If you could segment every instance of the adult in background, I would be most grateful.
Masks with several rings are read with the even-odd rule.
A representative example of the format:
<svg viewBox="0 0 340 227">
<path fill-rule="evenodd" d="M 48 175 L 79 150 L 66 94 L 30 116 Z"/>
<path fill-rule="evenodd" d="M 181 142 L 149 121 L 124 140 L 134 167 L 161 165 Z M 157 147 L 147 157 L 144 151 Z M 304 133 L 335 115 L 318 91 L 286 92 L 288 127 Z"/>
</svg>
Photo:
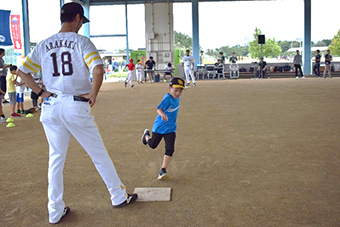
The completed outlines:
<svg viewBox="0 0 340 227">
<path fill-rule="evenodd" d="M 91 158 L 97 170 L 105 183 L 111 198 L 111 202 L 114 207 L 122 207 L 136 201 L 138 194 L 126 194 L 126 188 L 119 178 L 102 140 L 97 127 L 91 114 L 91 107 L 95 105 L 97 96 L 103 80 L 104 69 L 102 61 L 95 46 L 87 37 L 77 34 L 83 23 L 90 22 L 84 15 L 84 10 L 80 4 L 72 2 L 63 5 L 61 9 L 61 30 L 56 34 L 40 42 L 31 53 L 27 55 L 19 69 L 18 73 L 32 90 L 44 99 L 40 121 L 42 122 L 49 145 L 48 193 L 48 202 L 49 222 L 55 224 L 70 212 L 70 208 L 66 206 L 63 200 L 63 170 L 69 142 L 71 134 L 79 142 Z M 38 71 L 41 67 L 43 80 L 47 90 L 41 89 L 34 81 L 30 73 Z M 91 72 L 93 76 L 92 85 L 89 79 Z"/>
<path fill-rule="evenodd" d="M 5 54 L 5 50 L 2 48 L 0 48 L 0 76 L 1 74 L 0 81 L 0 87 L 3 92 L 6 93 L 7 89 L 7 83 L 6 79 L 7 73 L 7 68 L 8 68 L 12 65 L 6 65 L 3 58 Z M 10 103 L 7 100 L 6 101 L 3 95 L 3 103 Z"/>
<path fill-rule="evenodd" d="M 225 55 L 224 57 L 223 52 L 219 52 L 220 58 L 221 63 L 224 64 L 225 64 Z"/>
<path fill-rule="evenodd" d="M 236 53 L 234 52 L 233 52 L 231 57 L 229 59 L 229 63 L 236 63 L 237 61 Z"/>
<path fill-rule="evenodd" d="M 193 74 L 194 64 L 195 59 L 190 54 L 190 50 L 186 50 L 186 54 L 183 58 L 182 63 L 182 67 L 184 67 L 184 71 L 186 78 L 186 86 L 190 86 L 190 80 L 189 76 L 190 74 L 193 84 L 193 86 L 196 86 L 194 72 Z"/>
<path fill-rule="evenodd" d="M 267 66 L 267 64 L 263 57 L 262 58 L 261 56 L 260 61 L 258 65 L 257 74 L 258 78 L 264 78 L 266 74 Z"/>
<path fill-rule="evenodd" d="M 314 72 L 316 77 L 320 77 L 320 65 L 321 59 L 320 50 L 316 50 L 315 61 L 315 63 L 313 69 Z"/>
<path fill-rule="evenodd" d="M 299 50 L 296 50 L 296 54 L 293 59 L 293 63 L 295 70 L 296 79 L 298 79 L 298 70 L 300 71 L 301 77 L 302 78 L 304 79 L 305 78 L 303 74 L 301 66 L 302 64 L 302 57 L 299 52 Z"/>
<path fill-rule="evenodd" d="M 325 56 L 325 67 L 323 75 L 323 78 L 326 78 L 326 74 L 328 73 L 329 78 L 332 78 L 331 73 L 331 66 L 332 56 L 330 54 L 330 50 L 327 50 L 327 54 Z"/>
<path fill-rule="evenodd" d="M 149 82 L 153 82 L 154 80 L 154 71 L 156 64 L 155 60 L 154 62 L 152 55 L 151 57 L 150 55 L 149 60 L 147 60 L 145 64 L 146 68 L 146 73 L 147 75 L 148 73 L 149 78 Z M 145 83 L 146 81 L 146 76 L 145 74 Z"/>
</svg>

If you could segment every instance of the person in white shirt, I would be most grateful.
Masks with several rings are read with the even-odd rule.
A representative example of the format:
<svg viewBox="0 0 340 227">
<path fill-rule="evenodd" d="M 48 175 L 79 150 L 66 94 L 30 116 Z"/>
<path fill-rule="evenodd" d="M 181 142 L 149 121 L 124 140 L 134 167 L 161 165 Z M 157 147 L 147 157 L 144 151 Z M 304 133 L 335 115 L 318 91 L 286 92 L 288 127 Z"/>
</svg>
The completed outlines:
<svg viewBox="0 0 340 227">
<path fill-rule="evenodd" d="M 140 60 L 137 60 L 136 67 L 136 74 L 138 85 L 139 83 L 143 84 L 142 77 L 142 71 L 143 67 L 140 62 Z"/>
<path fill-rule="evenodd" d="M 112 206 L 118 208 L 134 203 L 139 196 L 135 194 L 128 194 L 124 185 L 119 178 L 108 152 L 105 147 L 94 118 L 91 113 L 91 107 L 95 105 L 97 96 L 103 80 L 104 69 L 102 60 L 96 48 L 89 38 L 78 34 L 80 27 L 89 21 L 84 15 L 84 11 L 81 5 L 73 2 L 62 5 L 60 19 L 62 24 L 59 32 L 42 41 L 26 56 L 18 70 L 18 74 L 33 91 L 43 98 L 42 112 L 40 117 L 49 145 L 48 192 L 48 204 L 49 222 L 54 225 L 70 212 L 70 208 L 66 206 L 63 197 L 64 189 L 63 170 L 71 135 L 79 142 L 92 160 L 108 190 Z M 39 87 L 30 74 L 41 70 L 46 90 Z M 94 77 L 91 84 L 89 78 L 91 73 Z M 86 200 L 85 194 L 82 200 Z"/>
<path fill-rule="evenodd" d="M 186 78 L 186 86 L 190 86 L 190 80 L 189 76 L 190 74 L 193 84 L 193 86 L 196 86 L 194 72 L 193 74 L 194 64 L 195 58 L 194 60 L 193 56 L 189 55 L 190 54 L 190 50 L 186 50 L 186 54 L 183 58 L 182 65 L 183 68 L 184 66 L 184 71 Z"/>
<path fill-rule="evenodd" d="M 164 75 L 163 79 L 164 77 L 164 82 L 166 82 L 166 76 L 169 75 L 170 75 L 171 79 L 169 80 L 173 79 L 174 75 L 173 71 L 175 70 L 174 66 L 170 63 L 168 63 L 164 68 Z"/>
</svg>

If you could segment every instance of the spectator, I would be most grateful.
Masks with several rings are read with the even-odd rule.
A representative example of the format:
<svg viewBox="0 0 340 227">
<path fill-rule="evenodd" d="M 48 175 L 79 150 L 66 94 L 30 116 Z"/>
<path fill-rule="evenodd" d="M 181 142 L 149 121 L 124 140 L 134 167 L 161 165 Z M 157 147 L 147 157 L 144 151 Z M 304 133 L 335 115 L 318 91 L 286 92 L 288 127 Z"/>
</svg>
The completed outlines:
<svg viewBox="0 0 340 227">
<path fill-rule="evenodd" d="M 236 53 L 234 52 L 233 51 L 232 55 L 229 60 L 230 63 L 236 63 L 237 61 Z"/>
<path fill-rule="evenodd" d="M 293 59 L 293 63 L 295 70 L 296 79 L 298 79 L 298 70 L 300 71 L 301 77 L 302 78 L 304 79 L 305 78 L 303 74 L 301 66 L 302 64 L 302 57 L 299 53 L 299 50 L 296 50 L 296 54 Z"/>
<path fill-rule="evenodd" d="M 3 58 L 5 54 L 5 50 L 2 48 L 0 48 L 0 76 L 1 74 L 0 81 L 0 88 L 5 94 L 7 90 L 7 84 L 6 80 L 7 72 L 7 68 L 8 68 L 12 65 L 6 65 L 4 62 Z M 3 103 L 9 103 L 6 99 L 5 101 L 5 96 L 3 96 Z"/>
<path fill-rule="evenodd" d="M 267 66 L 267 64 L 263 57 L 261 57 L 260 60 L 257 71 L 257 74 L 258 78 L 264 78 L 266 74 Z"/>
<path fill-rule="evenodd" d="M 330 54 L 330 50 L 327 50 L 327 54 L 325 56 L 325 69 L 323 74 L 323 78 L 326 78 L 326 75 L 328 72 L 329 78 L 332 78 L 331 73 L 331 66 L 332 56 Z"/>
<path fill-rule="evenodd" d="M 149 82 L 153 82 L 154 80 L 154 71 L 156 64 L 156 62 L 154 61 L 152 56 L 150 56 L 148 62 L 147 60 L 145 64 L 146 68 L 146 74 L 150 75 L 149 76 Z"/>
<path fill-rule="evenodd" d="M 313 71 L 315 72 L 315 76 L 318 77 L 320 76 L 320 67 L 321 57 L 319 49 L 318 51 L 317 49 L 316 53 L 314 61 L 315 60 L 314 68 L 313 66 Z"/>
<path fill-rule="evenodd" d="M 219 52 L 220 56 L 220 60 L 222 64 L 225 64 L 225 55 L 224 57 L 223 52 Z"/>
<path fill-rule="evenodd" d="M 10 105 L 11 117 L 21 117 L 21 115 L 16 113 L 15 114 L 16 100 L 16 88 L 15 88 L 17 76 L 16 73 L 17 67 L 15 66 L 11 66 L 10 69 L 10 75 L 6 77 L 8 91 L 7 89 L 10 102 Z"/>
</svg>

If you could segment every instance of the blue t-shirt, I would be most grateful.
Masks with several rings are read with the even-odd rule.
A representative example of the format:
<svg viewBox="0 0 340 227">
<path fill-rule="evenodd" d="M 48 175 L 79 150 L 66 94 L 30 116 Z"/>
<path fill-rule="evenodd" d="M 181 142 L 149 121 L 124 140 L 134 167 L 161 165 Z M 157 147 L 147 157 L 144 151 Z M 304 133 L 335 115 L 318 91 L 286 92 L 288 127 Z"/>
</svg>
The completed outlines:
<svg viewBox="0 0 340 227">
<path fill-rule="evenodd" d="M 155 133 L 164 134 L 170 133 L 172 132 L 176 132 L 177 126 L 176 122 L 178 111 L 180 106 L 179 101 L 180 103 L 180 98 L 175 99 L 177 98 L 172 97 L 169 93 L 167 93 L 160 104 L 157 108 L 157 110 L 161 108 L 168 117 L 168 121 L 164 121 L 162 120 L 160 115 L 158 115 L 154 123 L 152 131 Z"/>
</svg>

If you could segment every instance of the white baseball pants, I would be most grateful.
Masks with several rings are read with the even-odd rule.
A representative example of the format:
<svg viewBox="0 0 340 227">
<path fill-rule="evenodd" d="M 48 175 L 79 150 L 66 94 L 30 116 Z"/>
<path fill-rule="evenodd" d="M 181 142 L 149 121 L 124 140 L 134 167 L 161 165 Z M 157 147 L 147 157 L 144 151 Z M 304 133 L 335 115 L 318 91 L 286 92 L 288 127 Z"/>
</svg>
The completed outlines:
<svg viewBox="0 0 340 227">
<path fill-rule="evenodd" d="M 73 101 L 73 96 L 67 95 L 60 95 L 56 98 L 50 97 L 44 102 L 40 119 L 43 125 L 49 145 L 49 158 L 48 181 L 48 200 L 49 222 L 54 223 L 58 222 L 62 215 L 65 205 L 63 198 L 63 170 L 70 137 L 72 134 L 75 138 L 85 150 L 91 158 L 97 170 L 101 176 L 111 196 L 112 205 L 116 205 L 120 204 L 126 200 L 127 196 L 125 187 L 118 176 L 114 166 L 105 148 L 97 126 L 95 125 L 94 118 L 91 114 L 91 109 L 88 102 Z"/>
<path fill-rule="evenodd" d="M 127 78 L 126 83 L 130 82 L 130 85 L 132 85 L 132 72 L 133 71 L 129 70 L 127 72 Z"/>
<path fill-rule="evenodd" d="M 137 70 L 136 72 L 137 76 L 137 81 L 140 81 L 138 82 L 142 81 L 142 75 L 141 70 Z"/>
<path fill-rule="evenodd" d="M 193 83 L 195 83 L 195 79 L 193 71 L 191 67 L 189 66 L 185 66 L 184 69 L 185 74 L 186 78 L 186 82 L 189 83 L 190 83 L 190 79 L 189 76 L 190 74 Z"/>
</svg>

